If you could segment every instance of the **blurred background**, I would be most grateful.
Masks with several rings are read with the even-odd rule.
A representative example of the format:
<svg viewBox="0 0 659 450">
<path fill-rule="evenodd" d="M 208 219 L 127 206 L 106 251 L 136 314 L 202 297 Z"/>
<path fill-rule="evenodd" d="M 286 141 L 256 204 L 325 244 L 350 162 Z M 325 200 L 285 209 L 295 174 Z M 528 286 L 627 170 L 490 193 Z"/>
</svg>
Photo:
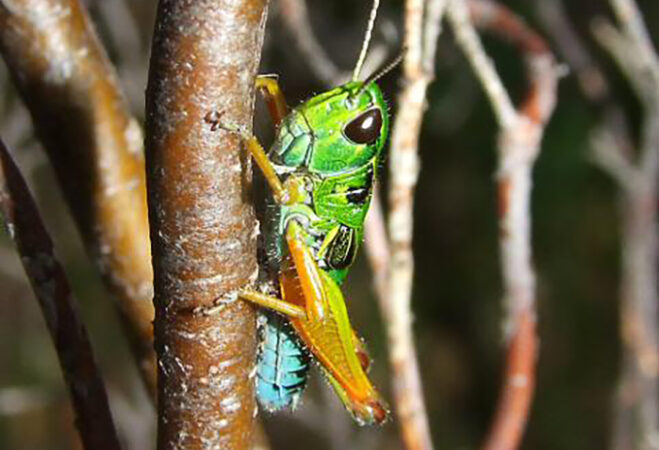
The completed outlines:
<svg viewBox="0 0 659 450">
<path fill-rule="evenodd" d="M 491 109 L 449 30 L 440 36 L 435 81 L 430 88 L 420 147 L 422 165 L 415 203 L 415 281 L 413 297 L 416 342 L 435 448 L 475 449 L 487 432 L 500 386 L 503 357 L 501 282 L 499 270 L 494 176 L 496 168 L 496 126 Z M 534 174 L 533 209 L 534 259 L 538 275 L 540 354 L 536 395 L 524 441 L 523 449 L 600 449 L 609 446 L 615 388 L 620 356 L 618 309 L 620 254 L 617 185 L 592 163 L 589 135 L 601 119 L 601 111 L 583 96 L 572 73 L 560 82 L 558 106 L 548 127 Z M 13 151 L 37 199 L 76 292 L 110 391 L 111 405 L 127 449 L 153 448 L 155 415 L 137 373 L 112 305 L 86 256 L 28 116 L 8 78 L 4 65 L 0 65 L 0 135 Z M 66 449 L 78 447 L 68 400 L 52 344 L 11 242 L 3 234 L 0 244 L 0 449 Z M 315 373 L 298 412 L 264 416 L 273 449 L 396 449 L 401 447 L 395 422 L 380 429 L 357 428 L 319 375 Z M 100 35 L 117 69 L 135 115 L 142 120 L 149 50 L 157 0 L 86 0 Z M 342 69 L 351 70 L 357 58 L 371 1 L 307 0 L 313 31 L 332 60 Z M 271 1 L 261 72 L 277 74 L 291 106 L 326 88 L 298 51 L 281 18 L 278 1 Z M 344 288 L 354 326 L 367 339 L 374 361 L 373 378 L 390 399 L 384 329 L 374 296 L 370 271 L 362 252 Z M 637 131 L 641 112 L 638 102 L 614 65 L 591 38 L 590 25 L 597 17 L 611 17 L 606 0 L 582 0 L 564 4 L 570 20 L 606 73 L 613 96 Z M 519 99 L 526 88 L 522 62 L 516 51 L 500 41 L 485 35 L 485 45 L 515 99 Z M 383 0 L 373 42 L 386 50 L 390 59 L 401 50 L 402 1 Z M 503 2 L 543 35 L 547 36 L 539 3 L 547 0 Z M 653 0 L 637 0 L 650 30 L 659 39 L 659 3 Z M 380 82 L 395 114 L 399 75 L 398 69 Z M 257 133 L 267 142 L 273 135 L 262 103 L 257 102 Z"/>
</svg>

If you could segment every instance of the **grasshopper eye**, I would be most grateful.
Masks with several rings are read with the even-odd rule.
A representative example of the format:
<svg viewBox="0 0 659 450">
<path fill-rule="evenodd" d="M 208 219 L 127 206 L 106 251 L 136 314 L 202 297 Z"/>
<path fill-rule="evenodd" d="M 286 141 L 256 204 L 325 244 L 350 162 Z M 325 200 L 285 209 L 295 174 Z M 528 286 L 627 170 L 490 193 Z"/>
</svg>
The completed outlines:
<svg viewBox="0 0 659 450">
<path fill-rule="evenodd" d="M 344 131 L 345 136 L 356 144 L 372 144 L 379 138 L 382 125 L 382 117 L 379 109 L 372 109 L 360 115 L 345 126 Z"/>
</svg>

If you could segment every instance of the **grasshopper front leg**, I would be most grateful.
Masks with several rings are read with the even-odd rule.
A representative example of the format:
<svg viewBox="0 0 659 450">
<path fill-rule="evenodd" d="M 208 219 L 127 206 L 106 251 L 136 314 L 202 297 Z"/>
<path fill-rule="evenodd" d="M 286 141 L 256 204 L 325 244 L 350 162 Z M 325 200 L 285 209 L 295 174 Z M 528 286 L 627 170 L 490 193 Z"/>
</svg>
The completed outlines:
<svg viewBox="0 0 659 450">
<path fill-rule="evenodd" d="M 286 183 L 282 183 L 276 171 L 274 166 L 268 157 L 263 147 L 255 136 L 240 126 L 224 122 L 219 122 L 218 127 L 226 131 L 238 134 L 243 140 L 247 149 L 250 153 L 262 173 L 272 192 L 273 197 L 278 204 L 283 205 L 288 205 L 300 202 L 305 197 L 303 181 L 295 177 L 289 177 Z"/>
</svg>

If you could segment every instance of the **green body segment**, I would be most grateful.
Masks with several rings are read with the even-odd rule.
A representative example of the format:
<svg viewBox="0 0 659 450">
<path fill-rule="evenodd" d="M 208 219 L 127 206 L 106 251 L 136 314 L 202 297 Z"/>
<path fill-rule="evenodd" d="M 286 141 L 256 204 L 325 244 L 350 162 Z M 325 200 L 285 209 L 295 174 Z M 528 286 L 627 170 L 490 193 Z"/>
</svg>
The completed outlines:
<svg viewBox="0 0 659 450">
<path fill-rule="evenodd" d="M 265 236 L 267 253 L 267 264 L 272 274 L 279 273 L 286 250 L 284 238 L 289 221 L 294 219 L 304 227 L 305 244 L 310 248 L 319 267 L 338 285 L 342 284 L 355 257 L 363 236 L 363 226 L 370 203 L 383 148 L 388 134 L 389 122 L 387 107 L 379 88 L 374 82 L 365 87 L 362 82 L 352 82 L 314 97 L 289 113 L 281 123 L 268 156 L 284 184 L 291 177 L 299 179 L 304 191 L 297 202 L 282 206 L 271 201 L 266 210 Z M 305 383 L 296 383 L 293 389 L 273 384 L 272 380 L 289 378 L 288 371 L 295 370 L 297 378 L 301 375 L 298 358 L 287 361 L 285 357 L 274 358 L 279 362 L 276 375 L 272 373 L 272 355 L 268 355 L 267 365 L 264 356 L 259 360 L 257 390 L 259 401 L 271 410 L 294 406 Z M 281 345 L 290 354 L 291 345 L 303 346 L 282 325 L 281 319 L 271 312 L 267 312 L 263 335 Z M 375 127 L 377 132 L 373 137 L 368 134 Z M 337 387 L 329 373 L 325 371 L 333 385 Z M 351 328 L 348 322 L 342 326 Z"/>
</svg>

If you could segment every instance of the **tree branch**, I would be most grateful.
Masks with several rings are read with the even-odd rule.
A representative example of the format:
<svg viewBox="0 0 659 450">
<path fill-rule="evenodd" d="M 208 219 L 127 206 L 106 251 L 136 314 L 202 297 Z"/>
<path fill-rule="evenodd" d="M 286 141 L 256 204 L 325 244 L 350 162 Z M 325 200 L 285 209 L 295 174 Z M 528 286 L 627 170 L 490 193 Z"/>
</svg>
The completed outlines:
<svg viewBox="0 0 659 450">
<path fill-rule="evenodd" d="M 149 210 L 152 242 L 156 315 L 155 340 L 158 355 L 159 407 L 158 449 L 190 449 L 212 448 L 245 449 L 250 445 L 255 411 L 253 372 L 256 345 L 254 309 L 236 297 L 236 290 L 254 279 L 257 273 L 256 252 L 256 223 L 251 202 L 251 173 L 249 161 L 238 136 L 217 129 L 216 122 L 221 119 L 250 129 L 253 111 L 254 81 L 260 57 L 266 14 L 266 0 L 161 0 L 158 8 L 148 81 L 146 137 Z"/>
<path fill-rule="evenodd" d="M 535 383 L 535 364 L 537 352 L 535 293 L 535 275 L 531 260 L 531 229 L 530 200 L 532 167 L 538 155 L 545 125 L 554 109 L 558 72 L 545 41 L 506 8 L 494 2 L 470 1 L 468 5 L 472 20 L 480 28 L 484 28 L 513 43 L 524 54 L 530 86 L 526 97 L 518 109 L 514 109 L 493 66 L 485 54 L 475 32 L 471 31 L 466 14 L 466 3 L 462 0 L 452 0 L 447 14 L 454 28 L 458 41 L 485 89 L 496 113 L 500 128 L 498 184 L 501 264 L 504 284 L 504 298 L 506 302 L 506 332 L 508 343 L 508 353 L 503 385 L 498 407 L 492 426 L 483 448 L 487 450 L 504 450 L 517 448 L 521 440 L 529 412 Z"/>
<path fill-rule="evenodd" d="M 120 312 L 129 331 L 134 352 L 151 393 L 155 393 L 155 357 L 152 345 L 152 272 L 150 260 L 141 131 L 136 121 L 131 117 L 118 86 L 115 74 L 84 10 L 78 0 L 1 0 L 0 5 L 0 50 L 18 89 L 31 114 L 37 134 L 47 152 L 84 241 L 86 249 L 101 272 L 106 284 L 117 299 Z"/>
<path fill-rule="evenodd" d="M 608 127 L 594 134 L 592 142 L 596 162 L 615 179 L 621 190 L 620 211 L 622 222 L 621 328 L 624 352 L 618 390 L 618 402 L 613 440 L 615 448 L 635 447 L 645 449 L 656 448 L 659 437 L 659 344 L 659 328 L 657 324 L 658 303 L 659 299 L 657 280 L 658 237 L 657 230 L 659 171 L 659 60 L 650 40 L 640 12 L 633 0 L 610 0 L 620 26 L 620 30 L 601 20 L 593 29 L 596 37 L 617 63 L 636 93 L 644 108 L 640 147 L 634 159 L 624 152 L 629 143 L 616 140 Z M 600 137 L 607 134 L 611 137 L 607 140 Z"/>
<path fill-rule="evenodd" d="M 386 295 L 380 299 L 381 307 L 386 320 L 395 407 L 406 449 L 432 449 L 432 444 L 424 402 L 413 337 L 411 306 L 413 271 L 412 235 L 413 231 L 413 198 L 419 170 L 418 145 L 425 105 L 426 91 L 434 75 L 435 45 L 425 47 L 424 43 L 437 41 L 438 36 L 429 36 L 428 30 L 440 33 L 439 24 L 446 2 L 442 0 L 434 0 L 432 9 L 428 3 L 421 0 L 407 0 L 405 4 L 405 31 L 404 44 L 406 51 L 403 67 L 403 88 L 398 99 L 398 113 L 393 123 L 390 156 L 389 220 L 388 225 L 391 254 L 387 268 L 388 278 Z M 376 280 L 381 277 L 376 272 Z"/>
<path fill-rule="evenodd" d="M 14 240 L 24 268 L 40 306 L 49 332 L 53 341 L 76 416 L 76 424 L 85 449 L 90 450 L 120 450 L 120 446 L 109 407 L 104 384 L 94 358 L 87 331 L 81 319 L 65 273 L 54 253 L 53 244 L 39 214 L 35 203 L 24 180 L 4 144 L 0 140 L 0 208 L 10 237 Z"/>
</svg>

